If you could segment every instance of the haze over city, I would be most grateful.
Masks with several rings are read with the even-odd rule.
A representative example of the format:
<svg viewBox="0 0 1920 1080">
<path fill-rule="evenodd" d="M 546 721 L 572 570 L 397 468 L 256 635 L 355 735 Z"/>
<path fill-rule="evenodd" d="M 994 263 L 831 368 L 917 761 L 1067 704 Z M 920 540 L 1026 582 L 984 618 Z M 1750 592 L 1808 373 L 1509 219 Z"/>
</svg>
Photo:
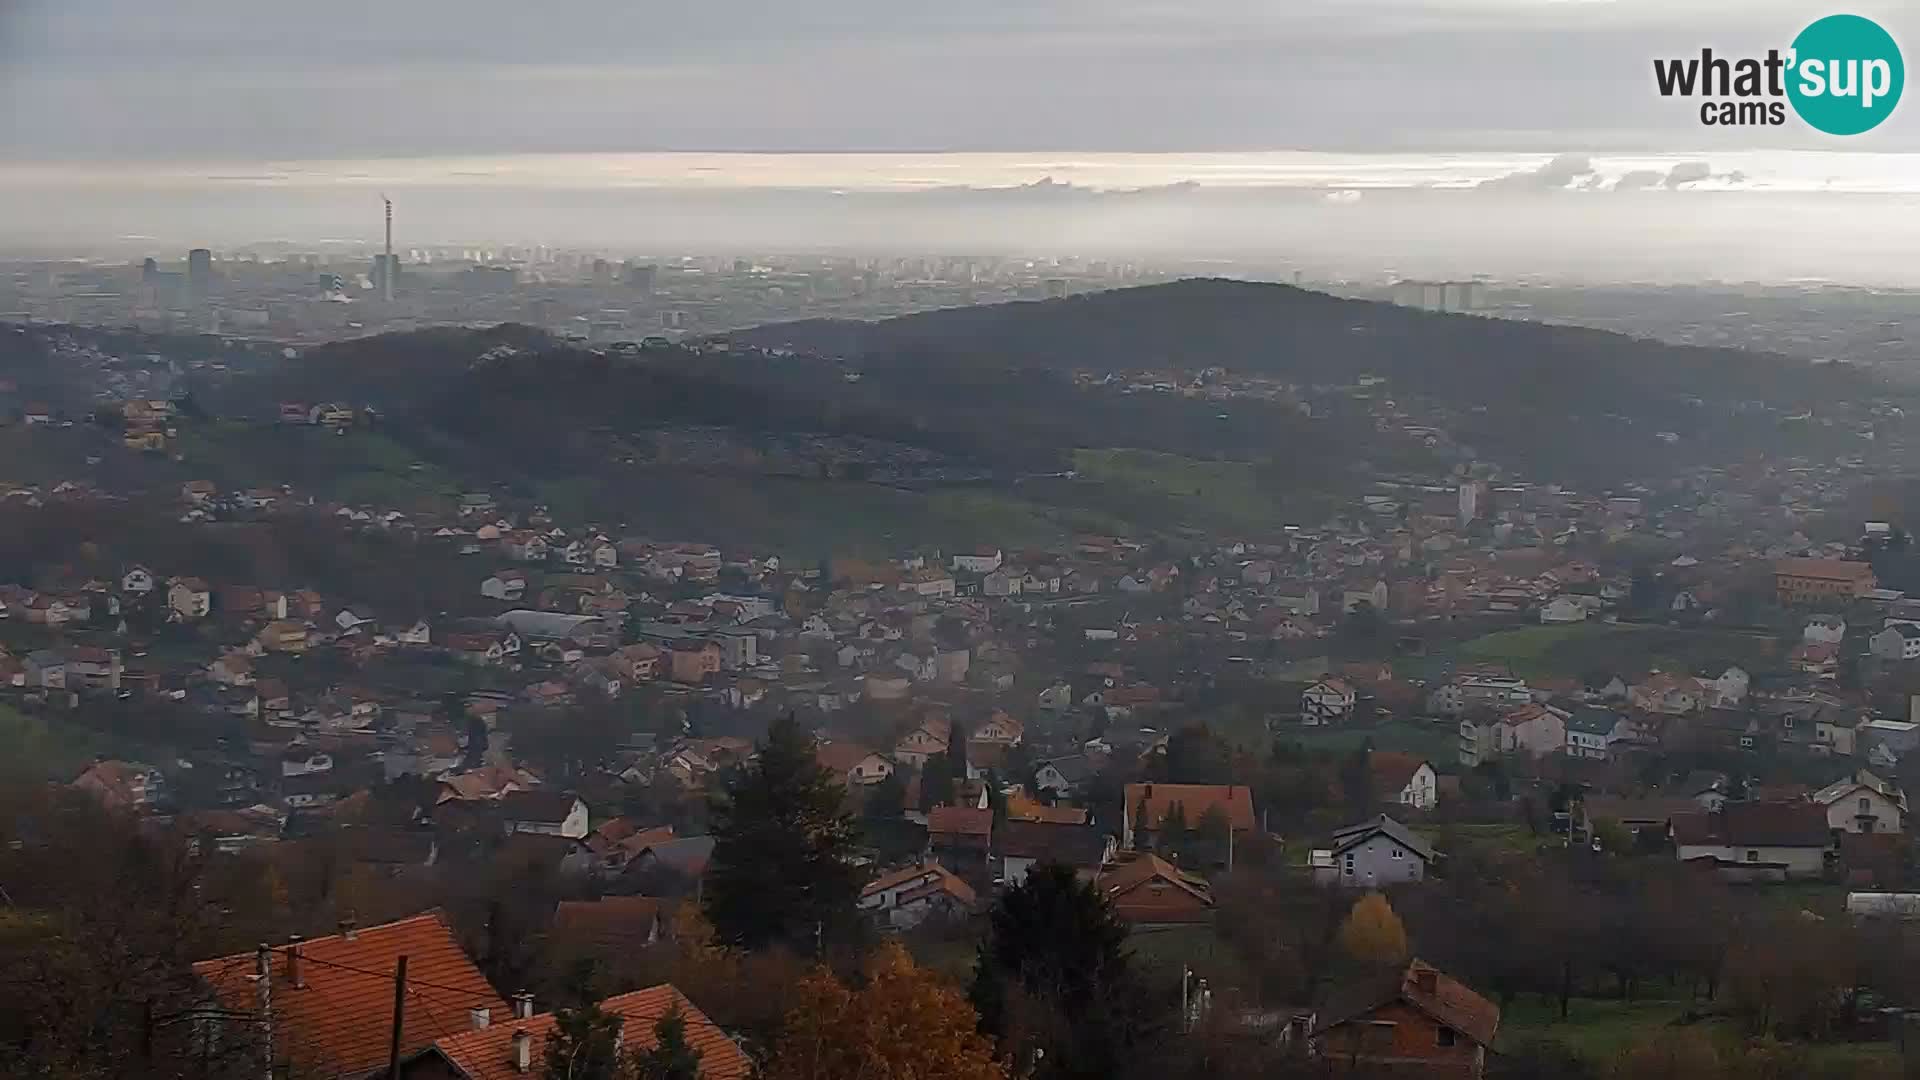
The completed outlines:
<svg viewBox="0 0 1920 1080">
<path fill-rule="evenodd" d="M 395 194 L 409 243 L 553 244 L 633 250 L 742 248 L 883 252 L 922 251 L 1251 259 L 1357 277 L 1403 274 L 1920 284 L 1903 253 L 1920 243 L 1920 119 L 1905 109 L 1867 137 L 1842 143 L 1805 128 L 1712 128 L 1654 90 L 1650 61 L 1711 45 L 1730 54 L 1783 45 L 1809 17 L 1802 3 L 1503 0 L 1365 0 L 1357 4 L 990 3 L 920 11 L 858 0 L 800 7 L 733 0 L 684 9 L 585 1 L 540 14 L 512 4 L 198 4 L 167 10 L 116 0 L 67 5 L 27 1 L 0 11 L 0 237 L 18 249 L 156 253 L 183 245 L 371 239 L 379 191 Z M 475 31 L 449 49 L 443 29 L 454 22 Z"/>
</svg>

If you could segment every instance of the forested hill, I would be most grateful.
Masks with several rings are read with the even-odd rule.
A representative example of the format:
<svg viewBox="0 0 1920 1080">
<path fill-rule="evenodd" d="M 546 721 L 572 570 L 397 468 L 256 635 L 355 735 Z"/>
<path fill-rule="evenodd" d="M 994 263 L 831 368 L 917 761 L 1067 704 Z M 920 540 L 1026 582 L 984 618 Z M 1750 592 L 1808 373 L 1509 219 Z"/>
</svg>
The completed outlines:
<svg viewBox="0 0 1920 1080">
<path fill-rule="evenodd" d="M 991 361 L 995 366 L 1122 371 L 1220 367 L 1307 384 L 1351 384 L 1361 373 L 1387 377 L 1393 386 L 1470 407 L 1671 416 L 1690 399 L 1744 399 L 1800 407 L 1858 394 L 1870 384 L 1854 373 L 1753 353 L 1672 345 L 1589 329 L 1462 315 L 1435 314 L 1378 302 L 1345 299 L 1288 286 L 1217 279 L 1194 279 L 1055 300 L 939 310 L 870 323 L 818 320 L 767 326 L 731 335 L 732 340 L 854 359 L 870 368 L 886 364 Z"/>
</svg>

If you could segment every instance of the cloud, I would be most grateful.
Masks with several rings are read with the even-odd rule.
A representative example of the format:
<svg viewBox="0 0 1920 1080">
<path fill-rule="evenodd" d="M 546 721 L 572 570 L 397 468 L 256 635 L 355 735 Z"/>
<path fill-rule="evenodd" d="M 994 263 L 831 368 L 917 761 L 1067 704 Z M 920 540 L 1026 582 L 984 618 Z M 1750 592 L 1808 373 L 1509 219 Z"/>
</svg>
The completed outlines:
<svg viewBox="0 0 1920 1080">
<path fill-rule="evenodd" d="M 1668 172 L 1663 185 L 1669 189 L 1677 189 L 1683 185 L 1711 178 L 1713 174 L 1711 166 L 1705 161 L 1690 161 L 1677 164 Z"/>
<path fill-rule="evenodd" d="M 1352 205 L 1360 202 L 1363 196 L 1361 191 L 1349 189 L 1330 191 L 1324 195 L 1325 201 L 1335 205 Z"/>
<path fill-rule="evenodd" d="M 1539 192 L 1565 190 L 1584 180 L 1590 184 L 1595 171 L 1589 155 L 1568 153 L 1558 155 L 1537 169 L 1523 170 L 1484 181 L 1476 185 L 1476 190 L 1487 190 L 1517 192 Z"/>
</svg>

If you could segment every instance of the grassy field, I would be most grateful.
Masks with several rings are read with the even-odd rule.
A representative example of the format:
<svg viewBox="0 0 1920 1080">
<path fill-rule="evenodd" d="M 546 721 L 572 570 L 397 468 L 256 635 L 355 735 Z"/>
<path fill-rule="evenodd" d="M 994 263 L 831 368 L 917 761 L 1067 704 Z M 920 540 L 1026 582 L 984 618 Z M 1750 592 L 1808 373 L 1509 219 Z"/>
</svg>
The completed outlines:
<svg viewBox="0 0 1920 1080">
<path fill-rule="evenodd" d="M 0 779 L 37 783 L 52 779 L 69 780 L 80 772 L 96 754 L 106 749 L 104 741 L 93 733 L 40 716 L 27 716 L 5 706 L 0 706 Z"/>
<path fill-rule="evenodd" d="M 1503 1012 L 1496 1050 L 1508 1051 L 1530 1042 L 1549 1040 L 1559 1043 L 1597 1067 L 1606 1068 L 1631 1046 L 1651 1038 L 1697 1005 L 1679 1001 L 1646 1000 L 1629 1002 L 1607 999 L 1573 999 L 1568 1019 L 1560 1020 L 1557 1002 L 1551 999 L 1522 995 Z M 1823 1043 L 1808 1045 L 1809 1065 L 1816 1069 L 1847 1064 L 1897 1066 L 1898 1050 L 1888 1042 Z M 1725 1047 L 1739 1044 L 1744 1035 L 1732 1022 L 1721 1017 L 1698 1022 L 1694 1027 Z"/>
<path fill-rule="evenodd" d="M 1448 772 L 1458 759 L 1459 740 L 1457 724 L 1415 720 L 1395 720 L 1369 728 L 1346 727 L 1312 728 L 1288 725 L 1274 731 L 1275 739 L 1297 743 L 1309 749 L 1335 753 L 1349 752 L 1371 739 L 1374 750 L 1411 753 L 1428 759 L 1438 769 Z"/>
<path fill-rule="evenodd" d="M 1573 624 L 1531 626 L 1496 632 L 1462 644 L 1456 653 L 1461 661 L 1504 664 L 1523 677 L 1578 677 L 1595 670 L 1635 674 L 1644 670 L 1709 671 L 1736 663 L 1751 672 L 1770 670 L 1781 662 L 1777 643 L 1769 638 L 1739 632 L 1631 624 L 1579 623 Z"/>
<path fill-rule="evenodd" d="M 1074 452 L 1074 466 L 1081 480 L 1104 486 L 1116 505 L 1134 507 L 1146 517 L 1168 516 L 1157 524 L 1164 528 L 1179 525 L 1244 532 L 1270 530 L 1286 523 L 1291 508 L 1286 501 L 1260 484 L 1257 465 L 1248 462 L 1200 460 L 1147 451 L 1124 449 L 1082 449 Z"/>
<path fill-rule="evenodd" d="M 1560 1020 L 1557 1002 L 1550 999 L 1522 995 L 1503 1012 L 1496 1049 L 1509 1049 L 1531 1041 L 1550 1040 L 1563 1044 L 1579 1056 L 1601 1066 L 1614 1060 L 1622 1050 L 1660 1027 L 1665 1027 L 1688 1010 L 1685 1003 L 1674 1001 L 1628 1001 L 1573 999 L 1568 1020 Z"/>
</svg>

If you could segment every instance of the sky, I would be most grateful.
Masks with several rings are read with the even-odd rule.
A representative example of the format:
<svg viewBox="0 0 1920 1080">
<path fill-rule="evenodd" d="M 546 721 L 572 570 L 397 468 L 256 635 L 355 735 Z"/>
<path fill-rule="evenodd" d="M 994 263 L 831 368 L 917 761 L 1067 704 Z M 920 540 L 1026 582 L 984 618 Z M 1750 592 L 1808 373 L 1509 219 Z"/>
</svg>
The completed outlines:
<svg viewBox="0 0 1920 1080">
<path fill-rule="evenodd" d="M 1342 223 L 1382 228 L 1475 189 L 1465 218 L 1482 234 L 1502 227 L 1492 208 L 1556 199 L 1521 216 L 1596 237 L 1620 226 L 1621 201 L 1603 207 L 1596 192 L 1643 195 L 1630 219 L 1698 232 L 1725 249 L 1778 216 L 1783 203 L 1748 213 L 1765 192 L 1818 211 L 1843 247 L 1880 244 L 1886 217 L 1920 189 L 1920 102 L 1907 103 L 1871 134 L 1836 140 L 1804 126 L 1704 128 L 1693 104 L 1659 98 L 1651 79 L 1654 58 L 1762 54 L 1834 8 L 1793 0 L 977 0 L 942 4 L 893 0 L 546 0 L 181 0 L 0 0 L 0 242 L 112 235 L 317 237 L 354 226 L 369 187 L 414 195 L 411 221 L 442 241 L 483 228 L 585 238 L 595 226 L 555 205 L 582 191 L 612 246 L 658 237 L 670 192 L 728 190 L 783 227 L 774 191 L 838 191 L 865 207 L 879 194 L 952 187 L 999 190 L 1051 181 L 1101 192 L 1184 184 L 1311 191 L 1320 202 L 1286 202 L 1284 229 L 1321 234 Z M 1219 247 L 1221 202 L 1200 197 L 1204 211 L 1129 213 L 1109 241 Z M 967 234 L 976 222 L 929 196 L 917 212 L 889 202 L 855 232 L 887 233 L 924 210 L 928 235 Z M 1898 39 L 1920 42 L 1920 6 L 1865 0 L 1846 9 L 1879 19 Z M 1117 218 L 1098 199 L 1051 203 L 1083 224 L 1054 235 L 1091 242 Z M 748 240 L 718 227 L 732 211 L 710 210 L 714 227 L 687 226 L 685 239 Z M 832 237 L 781 227 L 780 240 L 814 245 Z M 966 206 L 991 225 L 993 203 Z"/>
</svg>

